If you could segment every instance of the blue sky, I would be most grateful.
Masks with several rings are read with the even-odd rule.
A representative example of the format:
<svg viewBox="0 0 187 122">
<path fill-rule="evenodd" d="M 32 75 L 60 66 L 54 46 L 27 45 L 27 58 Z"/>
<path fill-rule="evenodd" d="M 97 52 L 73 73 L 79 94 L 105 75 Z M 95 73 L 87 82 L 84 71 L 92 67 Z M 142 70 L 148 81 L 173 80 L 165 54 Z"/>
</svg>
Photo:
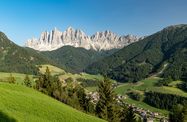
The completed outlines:
<svg viewBox="0 0 187 122">
<path fill-rule="evenodd" d="M 41 32 L 47 30 L 49 31 L 55 27 L 62 31 L 64 31 L 68 26 L 72 26 L 74 28 L 83 30 L 86 34 L 91 35 L 98 31 L 110 30 L 120 35 L 132 34 L 140 36 L 147 35 L 154 33 L 169 25 L 178 24 L 187 24 L 187 0 L 1 0 L 0 7 L 0 31 L 2 31 L 13 41 L 17 44 L 23 45 L 26 40 L 33 37 L 39 37 Z"/>
</svg>

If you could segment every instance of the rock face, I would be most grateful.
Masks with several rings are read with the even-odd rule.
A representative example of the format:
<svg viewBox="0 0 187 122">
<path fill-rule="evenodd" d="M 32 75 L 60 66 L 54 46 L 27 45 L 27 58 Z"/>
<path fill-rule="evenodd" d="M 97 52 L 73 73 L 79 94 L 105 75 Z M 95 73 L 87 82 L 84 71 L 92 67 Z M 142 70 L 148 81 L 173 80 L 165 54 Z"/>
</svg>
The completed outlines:
<svg viewBox="0 0 187 122">
<path fill-rule="evenodd" d="M 123 36 L 119 36 L 116 34 L 110 31 L 100 32 L 95 32 L 97 33 L 91 36 L 91 37 L 86 35 L 83 31 L 79 30 L 76 30 L 71 27 L 69 27 L 66 31 L 62 32 L 55 28 L 55 29 L 50 32 L 42 32 L 42 33 L 39 39 L 34 38 L 30 39 L 26 42 L 25 46 L 32 48 L 36 50 L 43 51 L 48 51 L 55 50 L 63 46 L 68 45 L 75 47 L 82 47 L 86 49 L 93 49 L 98 51 L 103 50 L 109 50 L 115 48 L 121 48 L 139 40 L 141 39 L 136 36 L 131 35 Z"/>
</svg>

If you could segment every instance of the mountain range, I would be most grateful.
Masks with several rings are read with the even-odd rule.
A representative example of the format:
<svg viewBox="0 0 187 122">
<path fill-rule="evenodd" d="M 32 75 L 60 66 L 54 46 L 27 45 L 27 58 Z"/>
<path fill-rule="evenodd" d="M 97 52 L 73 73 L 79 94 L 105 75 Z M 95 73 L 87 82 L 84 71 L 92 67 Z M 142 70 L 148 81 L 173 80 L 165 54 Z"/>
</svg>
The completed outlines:
<svg viewBox="0 0 187 122">
<path fill-rule="evenodd" d="M 120 82 L 124 82 L 131 81 L 135 82 L 145 78 L 151 75 L 158 75 L 162 77 L 170 77 L 175 80 L 180 79 L 187 79 L 187 25 L 183 24 L 166 27 L 160 31 L 137 41 L 119 49 L 101 50 L 100 51 L 88 48 L 86 49 L 82 47 L 66 46 L 59 47 L 55 50 L 49 51 L 41 51 L 35 50 L 31 48 L 25 47 L 21 47 L 11 42 L 5 34 L 1 32 L 0 35 L 0 51 L 2 52 L 0 55 L 0 71 L 11 72 L 17 72 L 33 74 L 37 73 L 37 65 L 44 64 L 51 64 L 73 73 L 86 72 L 92 74 L 100 74 L 105 75 Z M 76 39 L 81 42 L 81 40 L 78 40 L 77 36 L 66 36 L 71 39 Z M 44 34 L 43 38 L 45 39 L 51 37 Z M 52 40 L 55 42 L 58 36 L 54 36 Z M 79 33 L 70 28 L 67 30 L 74 32 Z M 108 30 L 105 35 L 110 35 Z M 91 36 L 92 40 L 93 39 L 98 37 Z M 54 33 L 58 33 L 57 29 Z"/>
<path fill-rule="evenodd" d="M 74 29 L 71 27 L 68 28 L 63 32 L 60 31 L 56 28 L 50 32 L 48 32 L 46 31 L 41 33 L 41 35 L 39 39 L 33 38 L 28 40 L 25 45 L 27 47 L 33 48 L 33 49 L 41 51 L 48 51 L 55 50 L 61 47 L 69 45 L 70 46 L 77 47 L 81 47 L 87 49 L 87 50 L 92 49 L 97 51 L 106 50 L 123 48 L 123 47 L 135 42 L 136 42 L 141 39 L 143 39 L 133 35 L 119 36 L 111 31 L 97 32 L 94 35 L 90 36 L 86 35 L 83 31 Z"/>
<path fill-rule="evenodd" d="M 90 64 L 113 53 L 114 52 L 118 50 L 116 49 L 109 50 L 107 51 L 103 51 L 87 50 L 84 48 L 77 48 L 70 46 L 64 46 L 56 50 L 52 51 L 38 51 L 31 48 L 25 47 L 21 47 L 17 45 L 8 39 L 8 38 L 4 33 L 0 32 L 0 52 L 1 50 L 0 57 L 0 71 L 7 72 L 16 72 L 23 73 L 36 74 L 38 69 L 37 69 L 36 65 L 45 64 L 51 64 L 64 69 L 65 70 L 69 72 L 78 73 L 76 72 L 81 72 Z"/>
</svg>

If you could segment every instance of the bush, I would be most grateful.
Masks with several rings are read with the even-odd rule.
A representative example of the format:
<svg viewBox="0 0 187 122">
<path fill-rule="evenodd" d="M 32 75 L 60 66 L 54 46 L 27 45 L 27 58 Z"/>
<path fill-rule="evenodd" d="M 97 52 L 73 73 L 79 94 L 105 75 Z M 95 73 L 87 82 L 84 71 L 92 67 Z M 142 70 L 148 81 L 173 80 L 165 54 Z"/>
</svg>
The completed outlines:
<svg viewBox="0 0 187 122">
<path fill-rule="evenodd" d="M 132 91 L 128 93 L 128 96 L 133 99 L 139 101 L 143 100 L 143 95 L 140 95 L 142 94 L 136 91 Z"/>
<path fill-rule="evenodd" d="M 168 77 L 160 80 L 154 85 L 159 86 L 169 86 L 167 85 L 173 81 L 173 80 L 170 76 Z"/>
<path fill-rule="evenodd" d="M 97 80 L 87 79 L 80 78 L 76 80 L 82 83 L 80 84 L 84 87 L 90 87 L 97 86 L 98 85 L 98 81 Z"/>
</svg>

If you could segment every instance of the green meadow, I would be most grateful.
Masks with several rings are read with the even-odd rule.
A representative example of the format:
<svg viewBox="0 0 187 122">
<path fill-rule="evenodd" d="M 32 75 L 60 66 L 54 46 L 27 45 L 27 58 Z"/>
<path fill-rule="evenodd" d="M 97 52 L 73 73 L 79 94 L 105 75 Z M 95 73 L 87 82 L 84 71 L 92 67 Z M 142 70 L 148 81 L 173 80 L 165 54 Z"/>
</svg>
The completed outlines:
<svg viewBox="0 0 187 122">
<path fill-rule="evenodd" d="M 142 101 L 137 101 L 130 98 L 125 94 L 131 91 L 135 91 L 133 90 L 140 92 L 144 94 L 144 92 L 149 91 L 153 91 L 162 93 L 173 94 L 185 97 L 187 97 L 187 93 L 183 91 L 176 87 L 177 84 L 182 82 L 180 81 L 175 81 L 171 82 L 168 86 L 164 86 L 158 87 L 154 85 L 161 79 L 158 77 L 150 77 L 136 83 L 124 83 L 120 85 L 116 88 L 115 87 L 115 92 L 118 94 L 125 95 L 127 98 L 125 100 L 127 103 L 135 105 L 135 106 L 143 108 L 154 112 L 158 112 L 163 114 L 164 115 L 168 115 L 168 111 L 162 109 L 158 109 L 151 106 L 147 104 Z"/>
<path fill-rule="evenodd" d="M 11 74 L 15 79 L 17 84 L 22 84 L 26 75 L 25 74 L 17 73 L 12 73 L 0 72 L 0 80 L 3 81 L 7 81 L 7 80 L 10 76 Z M 29 77 L 32 83 L 33 81 L 34 83 L 33 75 L 29 75 Z"/>
<path fill-rule="evenodd" d="M 58 122 L 56 121 L 63 122 L 79 122 L 77 121 L 86 122 L 102 122 L 103 120 L 97 118 L 74 109 L 58 101 L 31 88 L 28 88 L 22 85 L 14 84 L 2 83 L 1 81 L 0 86 L 0 93 L 1 91 L 0 98 L 0 117 L 0 121 L 8 120 L 22 122 L 26 121 L 29 122 Z"/>
</svg>

